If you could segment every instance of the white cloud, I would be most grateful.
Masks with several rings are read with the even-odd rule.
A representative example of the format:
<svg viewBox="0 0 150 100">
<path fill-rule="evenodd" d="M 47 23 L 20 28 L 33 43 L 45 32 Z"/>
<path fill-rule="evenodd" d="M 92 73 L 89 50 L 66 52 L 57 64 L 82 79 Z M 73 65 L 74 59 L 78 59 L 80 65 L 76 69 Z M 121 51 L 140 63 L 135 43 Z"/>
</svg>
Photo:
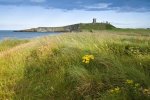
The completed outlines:
<svg viewBox="0 0 150 100">
<path fill-rule="evenodd" d="M 92 6 L 87 5 L 89 6 L 84 6 L 85 9 L 106 9 L 107 8 L 112 4 L 108 3 L 98 3 L 100 4 L 90 5 Z"/>
</svg>

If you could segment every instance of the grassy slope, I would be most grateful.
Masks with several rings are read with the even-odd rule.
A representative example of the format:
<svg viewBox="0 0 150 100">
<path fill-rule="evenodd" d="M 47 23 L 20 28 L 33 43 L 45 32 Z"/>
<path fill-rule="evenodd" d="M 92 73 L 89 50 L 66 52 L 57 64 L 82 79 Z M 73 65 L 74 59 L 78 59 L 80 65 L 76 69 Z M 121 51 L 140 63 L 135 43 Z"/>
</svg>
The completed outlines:
<svg viewBox="0 0 150 100">
<path fill-rule="evenodd" d="M 11 39 L 13 40 L 6 39 L 8 40 L 4 40 L 0 42 L 0 52 L 7 50 L 13 47 L 21 44 L 26 43 L 29 41 L 27 40 L 15 40 Z"/>
<path fill-rule="evenodd" d="M 2 54 L 0 52 L 0 99 L 4 100 L 8 99 L 21 100 L 46 100 L 50 99 L 59 100 L 79 100 L 83 99 L 90 100 L 94 98 L 96 99 L 109 100 L 131 100 L 136 99 L 143 100 L 141 99 L 148 100 L 149 98 L 147 95 L 142 93 L 142 89 L 150 87 L 150 47 L 150 38 L 147 36 L 140 36 L 133 33 L 135 36 L 131 36 L 125 35 L 129 33 L 121 32 L 122 33 L 115 31 L 100 31 L 102 32 L 90 33 L 85 33 L 75 34 L 77 33 L 68 34 L 68 33 L 61 35 L 51 37 L 47 37 L 36 40 L 33 40 L 25 44 L 22 44 L 15 47 Z M 82 62 L 82 57 L 87 54 L 91 54 L 94 55 L 95 59 L 86 64 Z M 122 91 L 119 93 L 110 94 L 108 91 L 114 88 L 119 87 Z M 141 88 L 135 90 L 141 92 L 134 92 L 134 83 L 139 83 Z M 126 85 L 125 82 L 128 79 L 135 81 L 133 84 Z"/>
</svg>

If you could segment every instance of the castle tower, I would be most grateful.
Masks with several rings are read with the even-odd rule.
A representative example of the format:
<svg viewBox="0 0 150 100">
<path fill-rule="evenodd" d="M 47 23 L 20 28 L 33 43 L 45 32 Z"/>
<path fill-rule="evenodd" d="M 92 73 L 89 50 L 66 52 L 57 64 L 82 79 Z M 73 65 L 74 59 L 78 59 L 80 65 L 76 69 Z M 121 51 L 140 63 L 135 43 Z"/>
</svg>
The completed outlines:
<svg viewBox="0 0 150 100">
<path fill-rule="evenodd" d="M 96 22 L 96 18 L 93 18 L 93 24 L 97 23 Z"/>
</svg>

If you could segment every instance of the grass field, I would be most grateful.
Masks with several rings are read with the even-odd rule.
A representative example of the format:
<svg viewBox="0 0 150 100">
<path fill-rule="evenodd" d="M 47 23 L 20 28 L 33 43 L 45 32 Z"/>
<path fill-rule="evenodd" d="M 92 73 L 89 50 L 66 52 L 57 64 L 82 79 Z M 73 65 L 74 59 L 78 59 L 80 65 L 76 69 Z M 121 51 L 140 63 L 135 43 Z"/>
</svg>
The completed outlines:
<svg viewBox="0 0 150 100">
<path fill-rule="evenodd" d="M 0 43 L 0 100 L 150 100 L 150 30 L 123 30 L 119 30 L 101 31 L 97 32 L 67 33 L 55 36 L 45 37 L 38 39 L 33 39 L 29 41 L 23 40 L 19 40 L 19 42 L 14 42 L 8 43 L 8 41 L 4 41 Z"/>
<path fill-rule="evenodd" d="M 27 40 L 19 40 L 11 39 L 7 39 L 0 42 L 0 52 L 7 50 L 11 48 L 20 44 L 27 43 L 29 41 Z"/>
</svg>

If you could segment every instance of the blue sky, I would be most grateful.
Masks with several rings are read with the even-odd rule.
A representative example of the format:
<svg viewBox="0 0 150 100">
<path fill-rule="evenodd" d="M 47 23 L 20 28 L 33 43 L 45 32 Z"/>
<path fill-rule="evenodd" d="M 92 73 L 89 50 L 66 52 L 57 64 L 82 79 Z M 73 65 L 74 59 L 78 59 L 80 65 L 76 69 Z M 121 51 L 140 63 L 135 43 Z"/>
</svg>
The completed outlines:
<svg viewBox="0 0 150 100">
<path fill-rule="evenodd" d="M 61 26 L 70 24 L 81 23 L 88 23 L 92 21 L 92 18 L 97 18 L 97 21 L 100 22 L 108 21 L 117 27 L 126 28 L 146 28 L 150 27 L 150 0 L 0 0 L 0 29 L 6 30 L 9 29 L 20 29 L 36 27 L 43 26 Z"/>
</svg>

